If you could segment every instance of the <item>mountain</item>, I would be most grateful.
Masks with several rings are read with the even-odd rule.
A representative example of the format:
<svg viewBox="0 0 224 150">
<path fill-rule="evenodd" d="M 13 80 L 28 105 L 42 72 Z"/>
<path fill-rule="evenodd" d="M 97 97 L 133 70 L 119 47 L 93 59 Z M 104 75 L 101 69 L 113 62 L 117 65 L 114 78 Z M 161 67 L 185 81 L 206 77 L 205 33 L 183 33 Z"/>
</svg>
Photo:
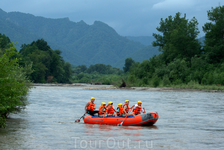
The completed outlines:
<svg viewBox="0 0 224 150">
<path fill-rule="evenodd" d="M 42 38 L 37 35 L 20 26 L 16 25 L 13 23 L 0 17 L 0 33 L 3 33 L 9 37 L 11 41 L 16 42 L 20 42 L 17 45 L 17 47 L 24 43 L 31 43 L 33 41 L 39 39 L 37 38 Z"/>
<path fill-rule="evenodd" d="M 29 14 L 18 12 L 11 12 L 7 13 L 0 9 L 0 33 L 4 34 L 10 38 L 12 42 L 17 42 L 17 50 L 23 44 L 30 44 L 31 42 L 41 38 L 48 42 L 49 46 L 53 49 L 58 49 L 62 51 L 62 55 L 65 61 L 67 61 L 74 65 L 80 65 L 84 64 L 88 66 L 91 64 L 103 63 L 104 64 L 109 64 L 115 67 L 122 66 L 124 65 L 124 62 L 120 62 L 123 64 L 119 64 L 120 60 L 124 60 L 133 54 L 133 58 L 134 57 L 139 55 L 139 60 L 142 61 L 140 56 L 145 54 L 139 54 L 143 51 L 139 50 L 145 47 L 142 43 L 136 42 L 125 37 L 121 36 L 112 28 L 106 24 L 100 21 L 96 21 L 91 25 L 86 24 L 84 21 L 77 22 L 73 22 L 69 20 L 69 18 L 52 19 L 48 18 L 40 17 Z M 150 56 L 147 56 L 148 59 Z"/>
<path fill-rule="evenodd" d="M 156 40 L 153 36 L 126 36 L 126 38 L 132 41 L 139 42 L 144 45 L 146 46 L 151 45 L 152 45 L 152 42 Z"/>
<path fill-rule="evenodd" d="M 141 49 L 140 49 L 137 51 L 133 53 L 128 55 L 127 58 L 131 57 L 131 58 L 137 62 L 142 62 L 144 60 L 149 60 L 152 56 L 157 55 L 161 52 L 158 51 L 158 47 L 154 47 L 150 45 L 145 47 Z M 119 68 L 123 68 L 125 61 L 126 58 L 122 58 L 124 59 L 120 59 L 115 65 L 116 66 Z"/>
</svg>

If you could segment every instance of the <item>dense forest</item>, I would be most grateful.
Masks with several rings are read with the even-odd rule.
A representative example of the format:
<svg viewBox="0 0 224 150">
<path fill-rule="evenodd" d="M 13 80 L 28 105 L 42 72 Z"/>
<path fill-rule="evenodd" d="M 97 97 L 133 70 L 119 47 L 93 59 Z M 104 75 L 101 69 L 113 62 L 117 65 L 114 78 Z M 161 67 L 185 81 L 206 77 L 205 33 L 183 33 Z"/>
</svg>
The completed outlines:
<svg viewBox="0 0 224 150">
<path fill-rule="evenodd" d="M 160 26 L 156 28 L 161 34 L 153 34 L 156 40 L 153 42 L 153 46 L 159 46 L 160 54 L 153 57 L 149 60 L 145 60 L 141 63 L 133 63 L 129 71 L 129 75 L 127 81 L 132 86 L 172 86 L 181 87 L 196 88 L 197 85 L 218 85 L 216 86 L 224 85 L 224 15 L 224 6 L 219 6 L 208 11 L 208 18 L 210 22 L 205 24 L 203 27 L 203 31 L 205 32 L 205 39 L 204 44 L 200 43 L 197 37 L 199 33 L 198 27 L 198 23 L 196 18 L 192 18 L 191 20 L 186 19 L 186 14 L 182 18 L 180 13 L 176 13 L 174 17 L 170 16 L 165 19 L 161 19 Z"/>
</svg>

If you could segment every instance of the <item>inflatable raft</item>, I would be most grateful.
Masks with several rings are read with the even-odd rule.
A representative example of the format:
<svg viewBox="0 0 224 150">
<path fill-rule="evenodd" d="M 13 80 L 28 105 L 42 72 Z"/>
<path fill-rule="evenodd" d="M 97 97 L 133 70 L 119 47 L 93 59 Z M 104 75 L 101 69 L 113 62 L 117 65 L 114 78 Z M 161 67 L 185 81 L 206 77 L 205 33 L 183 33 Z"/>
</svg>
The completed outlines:
<svg viewBox="0 0 224 150">
<path fill-rule="evenodd" d="M 147 112 L 149 113 L 145 113 L 134 116 L 122 117 L 105 117 L 93 116 L 89 115 L 84 118 L 84 122 L 88 124 L 92 124 L 109 125 L 117 125 L 122 124 L 124 126 L 149 126 L 155 124 L 159 117 L 158 113 L 156 112 Z"/>
</svg>

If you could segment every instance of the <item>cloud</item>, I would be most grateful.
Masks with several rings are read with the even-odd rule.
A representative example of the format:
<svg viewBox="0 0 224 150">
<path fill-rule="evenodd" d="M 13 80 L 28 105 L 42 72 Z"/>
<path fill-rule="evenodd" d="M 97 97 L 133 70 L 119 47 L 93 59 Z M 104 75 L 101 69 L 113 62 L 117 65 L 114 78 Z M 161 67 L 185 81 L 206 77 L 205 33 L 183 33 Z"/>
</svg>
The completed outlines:
<svg viewBox="0 0 224 150">
<path fill-rule="evenodd" d="M 190 7 L 194 6 L 195 2 L 195 0 L 167 0 L 160 2 L 153 5 L 153 9 L 160 9 L 167 10 L 180 9 L 182 8 L 187 9 L 192 8 Z"/>
<path fill-rule="evenodd" d="M 41 16 L 49 18 L 60 18 L 69 17 L 71 21 L 78 22 L 81 20 L 85 21 L 88 24 L 92 24 L 96 20 L 101 21 L 107 24 L 115 29 L 120 35 L 142 36 L 149 36 L 156 32 L 156 28 L 159 24 L 161 18 L 166 18 L 170 15 L 175 16 L 175 13 L 179 12 L 183 14 L 186 13 L 188 20 L 195 16 L 198 21 L 201 28 L 207 20 L 207 11 L 211 9 L 211 7 L 215 7 L 219 5 L 220 0 L 143 0 L 139 1 L 135 0 L 63 0 L 65 1 L 59 0 L 0 0 L 0 8 L 8 12 L 14 11 L 18 11 L 32 14 L 36 16 Z M 220 5 L 224 4 L 222 1 Z"/>
</svg>

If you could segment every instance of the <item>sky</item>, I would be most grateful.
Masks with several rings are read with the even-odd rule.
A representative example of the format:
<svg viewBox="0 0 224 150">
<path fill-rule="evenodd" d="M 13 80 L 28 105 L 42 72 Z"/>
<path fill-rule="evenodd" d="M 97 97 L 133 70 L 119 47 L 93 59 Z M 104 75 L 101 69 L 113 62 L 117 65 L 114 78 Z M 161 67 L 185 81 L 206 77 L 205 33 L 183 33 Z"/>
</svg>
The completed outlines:
<svg viewBox="0 0 224 150">
<path fill-rule="evenodd" d="M 90 25 L 94 23 L 94 21 L 101 21 L 107 24 L 116 30 L 119 35 L 126 36 L 152 36 L 153 33 L 158 33 L 156 29 L 159 25 L 161 18 L 166 18 L 171 15 L 171 16 L 175 16 L 176 12 L 180 12 L 182 16 L 186 13 L 187 19 L 191 19 L 195 16 L 199 23 L 198 27 L 200 31 L 199 37 L 204 36 L 204 32 L 202 30 L 202 26 L 207 22 L 209 22 L 207 18 L 207 11 L 212 9 L 210 8 L 224 5 L 224 0 L 0 0 L 0 7 L 3 11 L 10 12 L 15 11 L 32 14 L 36 16 L 40 16 L 48 18 L 63 18 L 68 17 L 71 21 L 76 22 L 83 21 Z"/>
</svg>

